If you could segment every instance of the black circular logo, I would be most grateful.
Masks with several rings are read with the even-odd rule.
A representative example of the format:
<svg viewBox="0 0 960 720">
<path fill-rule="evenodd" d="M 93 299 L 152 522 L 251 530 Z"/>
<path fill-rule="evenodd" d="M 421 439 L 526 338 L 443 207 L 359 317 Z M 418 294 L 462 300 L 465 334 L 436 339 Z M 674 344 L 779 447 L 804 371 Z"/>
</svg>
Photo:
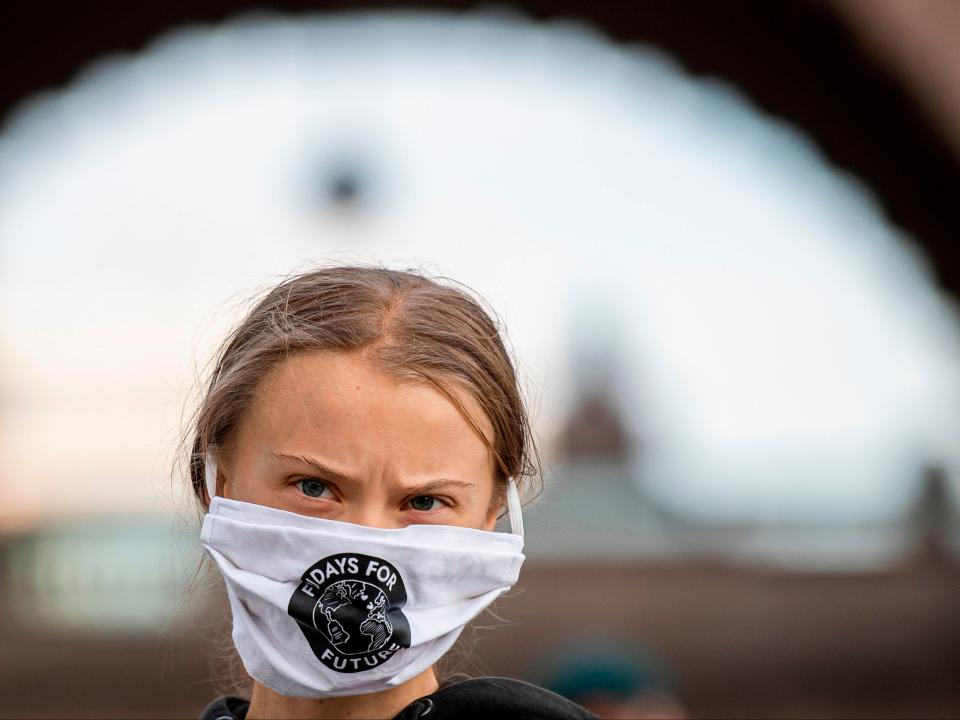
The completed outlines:
<svg viewBox="0 0 960 720">
<path fill-rule="evenodd" d="M 323 558 L 304 573 L 288 604 L 288 614 L 295 619 L 317 658 L 327 667 L 339 672 L 359 672 L 377 667 L 385 662 L 398 650 L 410 646 L 410 625 L 400 609 L 406 604 L 406 594 L 402 578 L 394 566 L 385 560 L 362 554 L 343 553 Z"/>
</svg>

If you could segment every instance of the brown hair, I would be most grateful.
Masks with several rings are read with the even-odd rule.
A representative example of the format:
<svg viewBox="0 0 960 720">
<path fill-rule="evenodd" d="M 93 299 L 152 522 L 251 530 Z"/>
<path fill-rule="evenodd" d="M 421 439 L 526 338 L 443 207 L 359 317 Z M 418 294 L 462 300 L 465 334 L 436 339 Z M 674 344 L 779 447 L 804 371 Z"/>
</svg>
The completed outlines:
<svg viewBox="0 0 960 720">
<path fill-rule="evenodd" d="M 362 266 L 329 266 L 291 276 L 268 291 L 224 341 L 215 355 L 212 371 L 194 415 L 183 436 L 192 488 L 201 511 L 205 510 L 204 455 L 208 448 L 223 445 L 251 403 L 261 380 L 282 361 L 299 352 L 323 350 L 342 351 L 364 350 L 397 378 L 430 382 L 450 399 L 487 444 L 494 460 L 496 488 L 492 501 L 502 500 L 508 476 L 527 492 L 531 482 L 541 483 L 540 461 L 513 366 L 492 313 L 485 311 L 478 298 L 462 285 L 417 273 Z M 249 679 L 226 632 L 211 656 L 221 690 L 248 694 Z M 463 670 L 478 669 L 463 643 L 470 643 L 465 632 L 457 646 L 442 659 L 437 672 L 441 685 L 464 675 Z M 481 406 L 494 430 L 490 439 L 459 400 L 453 384 L 469 392 Z"/>
<path fill-rule="evenodd" d="M 454 403 L 490 448 L 496 472 L 496 497 L 501 497 L 508 477 L 514 477 L 520 487 L 541 479 L 539 458 L 514 368 L 495 321 L 467 288 L 417 273 L 369 266 L 328 266 L 290 276 L 265 294 L 220 346 L 206 390 L 184 439 L 190 448 L 189 470 L 194 494 L 204 510 L 204 452 L 212 446 L 222 446 L 251 402 L 261 379 L 282 361 L 299 352 L 323 350 L 342 351 L 364 350 L 397 378 L 430 382 Z M 493 437 L 489 439 L 459 401 L 451 382 L 468 391 L 482 408 L 493 427 Z"/>
</svg>

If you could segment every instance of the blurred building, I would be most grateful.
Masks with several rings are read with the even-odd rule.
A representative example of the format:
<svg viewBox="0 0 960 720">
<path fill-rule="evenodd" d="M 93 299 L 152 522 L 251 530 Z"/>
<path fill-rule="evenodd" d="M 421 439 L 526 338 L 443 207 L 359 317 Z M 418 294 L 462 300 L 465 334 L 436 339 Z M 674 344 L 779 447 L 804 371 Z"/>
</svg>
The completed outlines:
<svg viewBox="0 0 960 720">
<path fill-rule="evenodd" d="M 563 466 L 542 501 L 527 511 L 528 559 L 520 585 L 464 633 L 473 655 L 458 671 L 509 675 L 549 684 L 559 662 L 582 648 L 587 659 L 597 647 L 655 658 L 665 673 L 651 691 L 640 683 L 639 696 L 675 698 L 694 717 L 951 717 L 960 705 L 956 668 L 960 662 L 960 627 L 957 622 L 960 565 L 943 540 L 958 533 L 957 520 L 944 518 L 937 498 L 942 489 L 932 480 L 911 524 L 898 529 L 904 552 L 894 563 L 868 570 L 782 569 L 724 558 L 717 548 L 734 545 L 750 528 L 680 528 L 648 505 L 613 462 L 592 461 Z M 184 598 L 190 573 L 172 569 L 170 550 L 155 546 L 154 561 L 134 569 L 123 556 L 134 542 L 142 550 L 170 535 L 113 523 L 108 528 L 55 529 L 5 541 L 0 548 L 0 688 L 7 716 L 150 717 L 193 714 L 216 692 L 212 678 L 226 672 L 227 604 L 208 578 Z M 116 553 L 99 553 L 97 570 L 82 561 L 85 550 L 111 537 Z"/>
<path fill-rule="evenodd" d="M 13 370 L 0 352 L 0 445 L 27 459 L 5 476 L 0 473 L 0 597 L 0 716 L 145 717 L 194 715 L 216 692 L 210 675 L 225 654 L 226 605 L 214 582 L 193 580 L 199 557 L 193 525 L 168 518 L 176 499 L 164 497 L 158 512 L 143 476 L 163 475 L 175 409 L 170 399 L 190 371 L 176 342 L 216 336 L 221 329 L 186 327 L 197 307 L 235 291 L 271 262 L 310 256 L 318 238 L 347 238 L 393 256 L 402 250 L 376 241 L 380 209 L 390 208 L 390 143 L 353 146 L 362 134 L 332 140 L 282 192 L 296 209 L 283 229 L 304 242 L 287 247 L 239 243 L 244 230 L 271 228 L 277 216 L 263 210 L 260 180 L 277 170 L 224 153 L 229 177 L 252 180 L 216 207 L 236 207 L 201 229 L 238 244 L 236 265 L 224 270 L 231 246 L 202 246 L 186 233 L 168 233 L 198 218 L 203 199 L 191 194 L 166 226 L 159 222 L 171 192 L 193 180 L 210 189 L 224 176 L 205 166 L 178 167 L 156 186 L 108 169 L 136 167 L 144 158 L 134 153 L 112 165 L 80 141 L 77 186 L 65 183 L 67 198 L 88 198 L 87 173 L 99 168 L 128 193 L 49 212 L 49 194 L 37 193 L 41 228 L 78 230 L 100 209 L 122 241 L 115 245 L 90 230 L 94 244 L 20 247 L 5 255 L 21 293 L 15 306 L 1 308 L 32 360 Z M 527 510 L 528 561 L 519 588 L 494 609 L 508 624 L 486 614 L 466 636 L 477 643 L 471 670 L 557 683 L 563 659 L 597 652 L 596 684 L 620 692 L 675 698 L 694 717 L 954 717 L 960 714 L 960 640 L 957 493 L 957 439 L 948 423 L 932 440 L 905 419 L 896 438 L 910 457 L 896 512 L 860 521 L 798 519 L 789 512 L 692 514 L 671 501 L 639 460 L 658 450 L 660 435 L 645 413 L 658 384 L 618 391 L 645 356 L 626 357 L 604 322 L 650 320 L 668 308 L 624 301 L 613 311 L 601 299 L 573 330 L 581 347 L 549 345 L 541 328 L 568 311 L 550 298 L 574 294 L 550 275 L 524 318 L 523 330 L 570 365 L 563 416 L 551 420 L 546 491 Z M 891 324 L 926 331 L 930 303 L 952 321 L 960 274 L 951 252 L 960 227 L 956 52 L 960 18 L 954 2 L 837 2 L 830 3 L 654 4 L 549 9 L 529 2 L 483 15 L 481 37 L 499 18 L 533 23 L 531 47 L 549 48 L 553 38 L 580 48 L 637 41 L 677 59 L 667 74 L 658 55 L 642 54 L 649 75 L 615 61 L 610 79 L 694 76 L 702 93 L 681 91 L 672 100 L 694 117 L 746 96 L 753 105 L 745 122 L 762 142 L 740 145 L 761 158 L 783 149 L 784 122 L 806 133 L 791 137 L 790 158 L 816 156 L 825 190 L 867 187 L 859 209 L 900 245 L 873 267 L 915 270 L 926 295 Z M 69 8 L 57 28 L 40 8 L 27 24 L 0 23 L 11 71 L 0 87 L 5 111 L 38 90 L 67 83 L 80 66 L 111 51 L 132 49 L 184 23 L 221 21 L 249 5 L 198 2 L 193 6 L 103 10 L 103 18 Z M 956 370 L 946 361 L 928 374 L 905 362 L 902 374 L 919 388 L 910 407 L 952 419 L 954 398 L 933 383 Z M 612 217 L 614 201 L 638 216 L 655 213 L 579 157 L 588 179 L 576 187 Z M 505 298 L 534 273 L 521 262 L 510 276 L 495 251 L 461 258 L 464 269 L 489 268 L 490 288 Z M 73 109 L 94 125 L 143 108 L 145 99 L 105 110 L 96 93 L 52 107 Z M 662 669 L 655 682 L 603 672 L 604 647 L 609 657 L 643 657 Z M 111 82 L 149 74 L 154 50 L 88 71 Z M 592 222 L 576 230 L 589 239 L 567 269 L 575 279 L 594 273 L 602 231 Z M 587 289 L 615 296 L 635 281 L 628 251 L 641 243 L 636 232 L 608 265 L 628 280 Z M 217 57 L 226 57 L 227 37 L 196 26 L 166 48 L 209 40 Z M 108 512 L 90 517 L 55 488 L 69 481 Z M 476 186 L 498 189 L 506 177 L 494 164 L 468 167 Z M 303 129 L 284 126 L 258 158 L 301 157 L 280 142 Z M 812 292 L 805 302 L 815 310 L 787 319 L 826 326 L 832 319 Z M 725 149 L 733 113 L 700 119 Z M 463 205 L 473 228 L 492 215 L 493 199 L 478 205 L 472 196 Z M 14 485 L 57 518 L 17 512 Z M 529 256 L 551 260 L 561 254 L 552 229 Z M 31 181 L 65 169 L 52 151 L 49 167 L 26 159 Z M 453 184 L 448 165 L 435 165 L 440 182 L 422 187 L 427 199 Z M 856 236 L 842 244 L 843 258 L 819 265 L 825 275 L 857 255 Z M 913 290 L 905 272 L 879 276 L 882 289 Z M 186 86 L 198 67 L 174 63 L 172 91 Z M 100 430 L 96 446 L 72 430 L 102 427 L 128 432 L 125 441 Z M 516 244 L 506 223 L 492 228 L 502 250 Z M 441 223 L 442 253 L 465 241 Z M 586 129 L 562 133 L 567 148 L 584 146 Z M 458 4 L 394 3 L 398 9 L 451 9 Z M 420 221 L 397 225 L 408 241 L 426 230 Z M 329 9 L 333 4 L 273 3 L 286 10 Z M 373 113 L 348 117 L 362 131 L 380 119 Z M 591 89 L 599 85 L 588 63 L 575 69 Z M 584 685 L 591 667 L 580 666 L 565 686 Z M 139 504 L 116 491 L 133 476 Z M 804 477 L 786 462 L 769 479 Z M 726 269 L 736 269 L 751 246 L 741 246 Z M 543 208 L 575 203 L 546 194 Z M 6 190 L 27 193 L 38 185 L 18 181 Z M 559 161 L 549 177 L 564 177 L 571 165 Z M 190 128 L 197 117 L 161 116 Z M 881 363 L 890 347 L 866 348 Z M 752 338 L 716 333 L 736 346 Z M 156 155 L 177 159 L 175 142 Z M 277 130 L 268 112 L 253 119 Z M 22 119 L 46 100 L 19 108 Z M 326 118 L 319 102 L 307 120 Z M 225 135 L 216 115 L 211 138 Z M 719 361 L 719 343 L 703 356 Z M 828 206 L 813 192 L 810 208 Z M 25 28 L 45 28 L 43 42 Z M 290 26 L 269 25 L 267 38 Z M 119 221 L 125 208 L 138 223 Z M 38 342 L 55 338 L 56 353 Z M 414 186 L 400 173 L 396 186 Z"/>
</svg>

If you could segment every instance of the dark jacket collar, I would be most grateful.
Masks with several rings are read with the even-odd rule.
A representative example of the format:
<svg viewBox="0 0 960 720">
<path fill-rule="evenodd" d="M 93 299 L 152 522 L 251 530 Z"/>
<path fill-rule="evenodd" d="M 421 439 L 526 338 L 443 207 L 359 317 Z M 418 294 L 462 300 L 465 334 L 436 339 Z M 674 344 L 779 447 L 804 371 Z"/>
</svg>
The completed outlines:
<svg viewBox="0 0 960 720">
<path fill-rule="evenodd" d="M 554 693 L 527 682 L 505 678 L 474 678 L 443 686 L 434 693 L 414 701 L 396 716 L 395 720 L 449 720 L 455 718 L 484 718 L 560 720 L 597 720 L 595 716 L 580 706 Z M 250 703 L 240 698 L 223 696 L 211 703 L 203 712 L 200 720 L 244 720 Z"/>
</svg>

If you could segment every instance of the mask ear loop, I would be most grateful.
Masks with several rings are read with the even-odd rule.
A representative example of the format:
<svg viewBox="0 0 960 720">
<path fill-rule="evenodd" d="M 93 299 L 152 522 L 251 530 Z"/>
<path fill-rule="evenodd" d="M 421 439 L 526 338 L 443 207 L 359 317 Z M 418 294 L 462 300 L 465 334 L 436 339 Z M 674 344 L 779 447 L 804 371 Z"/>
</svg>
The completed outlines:
<svg viewBox="0 0 960 720">
<path fill-rule="evenodd" d="M 510 521 L 511 533 L 524 537 L 524 530 L 521 503 L 517 487 L 513 478 L 508 478 L 507 489 L 507 502 Z"/>
<path fill-rule="evenodd" d="M 205 454 L 205 483 L 209 499 L 211 503 L 216 496 L 217 478 L 217 461 L 215 447 L 209 447 Z"/>
</svg>

